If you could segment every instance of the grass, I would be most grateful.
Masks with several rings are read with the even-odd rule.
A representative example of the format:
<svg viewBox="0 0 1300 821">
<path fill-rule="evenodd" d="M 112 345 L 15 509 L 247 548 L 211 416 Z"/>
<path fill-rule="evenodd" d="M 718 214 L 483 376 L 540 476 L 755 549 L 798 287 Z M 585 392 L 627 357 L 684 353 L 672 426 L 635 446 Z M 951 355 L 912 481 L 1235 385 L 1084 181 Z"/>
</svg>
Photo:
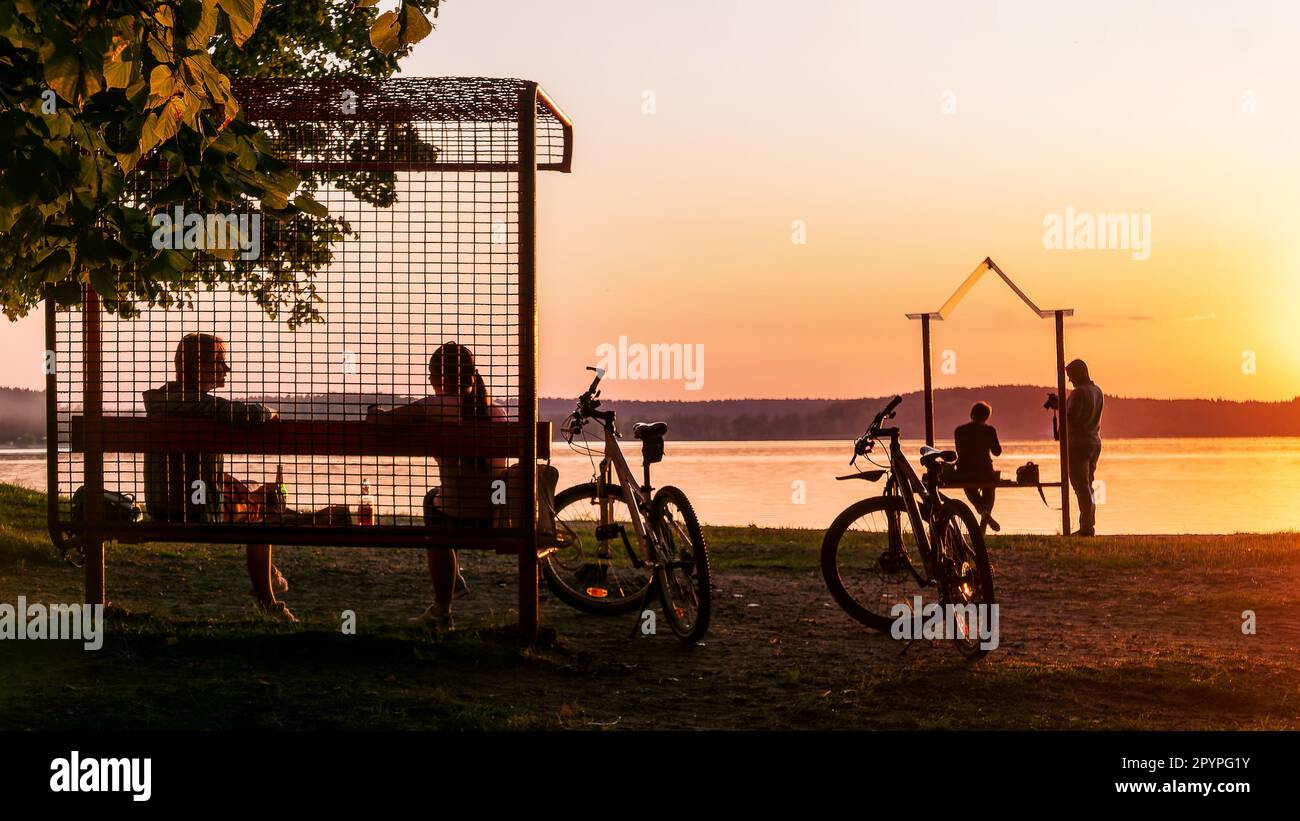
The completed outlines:
<svg viewBox="0 0 1300 821">
<path fill-rule="evenodd" d="M 1248 534 L 1225 535 L 1151 535 L 1093 537 L 1095 538 L 986 535 L 986 545 L 993 560 L 1010 553 L 1040 559 L 1062 570 L 1082 568 L 1117 570 L 1152 568 L 1174 568 L 1203 571 L 1300 566 L 1300 533 Z M 716 567 L 729 569 L 819 571 L 823 530 L 759 527 L 705 527 L 706 540 L 711 546 Z"/>
<path fill-rule="evenodd" d="M 293 548 L 277 553 L 294 583 L 289 600 L 304 622 L 293 626 L 261 619 L 250 605 L 240 549 L 227 546 L 161 544 L 112 546 L 109 565 L 109 592 L 134 610 L 111 618 L 104 649 L 91 653 L 72 642 L 0 641 L 0 729 L 424 729 L 457 730 L 761 727 L 788 728 L 1300 728 L 1294 636 L 1281 634 L 1300 550 L 1297 534 L 1071 539 L 1012 536 L 990 538 L 990 552 L 1008 589 L 1007 624 L 1034 607 L 1092 608 L 1106 584 L 1110 601 L 1127 603 L 1135 591 L 1158 591 L 1157 606 L 1099 613 L 1088 630 L 1133 633 L 1141 644 L 1136 652 L 1098 652 L 1099 644 L 1039 652 L 1039 639 L 971 666 L 946 648 L 919 646 L 900 656 L 899 645 L 862 630 L 831 607 L 819 576 L 820 530 L 713 527 L 705 529 L 714 561 L 718 611 L 704 648 L 683 649 L 673 640 L 628 640 L 631 621 L 583 616 L 551 600 L 543 606 L 549 630 L 536 648 L 522 648 L 513 629 L 514 568 L 510 557 L 464 556 L 475 591 L 463 629 L 435 637 L 405 623 L 429 593 L 417 551 Z M 0 603 L 77 601 L 82 573 L 63 564 L 45 532 L 45 495 L 0 483 Z M 1220 647 L 1188 644 L 1182 612 L 1219 617 L 1226 619 Z M 1260 611 L 1261 636 L 1254 644 L 1230 637 L 1237 612 L 1257 606 L 1269 591 L 1277 592 Z M 339 632 L 342 608 L 354 611 L 360 628 L 355 636 Z M 1015 600 L 1016 589 L 1034 579 L 1041 589 L 1030 602 Z M 1086 580 L 1077 587 L 1054 585 L 1053 579 Z"/>
</svg>

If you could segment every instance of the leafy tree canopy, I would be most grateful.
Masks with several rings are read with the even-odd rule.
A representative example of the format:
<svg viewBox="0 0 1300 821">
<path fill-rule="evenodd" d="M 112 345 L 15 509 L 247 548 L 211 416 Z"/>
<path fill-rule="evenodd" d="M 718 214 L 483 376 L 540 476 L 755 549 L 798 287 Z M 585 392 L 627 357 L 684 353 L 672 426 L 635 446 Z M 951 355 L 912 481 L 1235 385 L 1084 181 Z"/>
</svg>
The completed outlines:
<svg viewBox="0 0 1300 821">
<path fill-rule="evenodd" d="M 0 0 L 0 308 L 10 319 L 23 316 L 51 290 L 60 304 L 79 303 L 83 283 L 93 287 L 108 309 L 129 317 L 143 305 L 184 303 L 197 289 L 222 285 L 255 298 L 268 314 L 296 324 L 315 319 L 313 274 L 330 261 L 329 247 L 346 227 L 311 196 L 323 180 L 303 180 L 274 153 L 266 135 L 244 121 L 230 84 L 233 76 L 387 75 L 396 70 L 397 60 L 432 30 L 426 13 L 436 13 L 439 0 L 402 0 L 395 10 L 379 12 L 371 0 Z M 247 209 L 256 200 L 263 218 L 262 254 L 244 261 L 233 251 L 154 247 L 152 216 L 178 205 L 203 214 Z M 353 180 L 346 186 L 383 200 L 374 180 Z M 309 238 L 311 253 L 293 253 L 288 237 Z M 133 186 L 136 174 L 153 174 L 149 186 Z"/>
</svg>

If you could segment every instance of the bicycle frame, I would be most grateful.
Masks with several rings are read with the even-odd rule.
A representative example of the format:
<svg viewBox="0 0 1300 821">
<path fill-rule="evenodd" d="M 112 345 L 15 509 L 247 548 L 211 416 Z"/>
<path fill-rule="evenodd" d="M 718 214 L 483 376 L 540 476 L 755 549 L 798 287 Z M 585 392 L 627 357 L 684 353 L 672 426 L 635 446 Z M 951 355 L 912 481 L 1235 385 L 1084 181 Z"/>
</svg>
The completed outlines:
<svg viewBox="0 0 1300 821">
<path fill-rule="evenodd" d="M 889 449 L 890 473 L 883 495 L 901 495 L 917 544 L 918 551 L 924 561 L 927 578 L 921 578 L 915 568 L 911 568 L 913 574 L 922 585 L 934 585 L 937 570 L 932 539 L 934 523 L 942 497 L 937 487 L 931 488 L 917 476 L 902 450 L 898 429 L 894 428 L 880 432 L 889 436 Z M 918 493 L 927 504 L 930 514 L 929 521 L 922 516 L 917 500 Z M 907 485 L 900 488 L 900 478 Z"/>
<path fill-rule="evenodd" d="M 649 507 L 652 489 L 649 483 L 649 468 L 645 466 L 645 486 L 637 482 L 621 449 L 615 423 L 611 421 L 599 420 L 604 432 L 605 446 L 597 477 L 597 498 L 601 507 L 600 522 L 602 527 L 612 523 L 612 506 L 605 496 L 603 489 L 611 483 L 611 466 L 622 489 L 641 553 L 640 560 L 652 564 L 656 559 L 650 548 L 650 540 L 643 513 Z"/>
</svg>

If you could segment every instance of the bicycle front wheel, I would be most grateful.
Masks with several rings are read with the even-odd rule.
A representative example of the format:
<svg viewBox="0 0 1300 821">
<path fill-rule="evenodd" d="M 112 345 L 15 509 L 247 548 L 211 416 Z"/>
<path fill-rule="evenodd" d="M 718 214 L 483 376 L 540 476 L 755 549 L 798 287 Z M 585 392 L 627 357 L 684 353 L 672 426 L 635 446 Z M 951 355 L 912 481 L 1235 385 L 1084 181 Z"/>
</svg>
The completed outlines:
<svg viewBox="0 0 1300 821">
<path fill-rule="evenodd" d="M 821 554 L 821 563 L 823 578 L 833 598 L 848 615 L 870 628 L 887 632 L 896 618 L 895 607 L 902 604 L 910 614 L 916 597 L 923 595 L 924 589 L 916 577 L 926 575 L 918 544 L 902 499 L 896 496 L 881 496 L 860 501 L 850 506 L 835 519 L 824 536 Z"/>
<path fill-rule="evenodd" d="M 663 611 L 674 633 L 686 643 L 698 642 L 707 631 L 711 614 L 711 567 L 704 537 L 691 503 L 680 489 L 666 485 L 656 493 L 650 509 L 648 526 L 656 535 L 659 550 L 657 572 Z"/>
<path fill-rule="evenodd" d="M 551 591 L 564 602 L 581 610 L 601 614 L 629 613 L 641 603 L 652 577 L 651 571 L 641 557 L 636 535 L 621 487 L 607 484 L 599 496 L 596 482 L 590 482 L 566 489 L 556 497 L 556 520 L 558 548 L 540 561 L 541 569 Z"/>
</svg>

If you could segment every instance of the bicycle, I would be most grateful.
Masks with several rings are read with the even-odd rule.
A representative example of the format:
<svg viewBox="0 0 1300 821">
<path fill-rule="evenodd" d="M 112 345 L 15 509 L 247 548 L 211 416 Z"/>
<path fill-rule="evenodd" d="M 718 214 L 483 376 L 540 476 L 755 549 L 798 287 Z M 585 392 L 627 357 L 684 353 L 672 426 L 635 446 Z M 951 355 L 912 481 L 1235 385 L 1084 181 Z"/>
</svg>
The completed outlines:
<svg viewBox="0 0 1300 821">
<path fill-rule="evenodd" d="M 555 498 L 556 543 L 539 561 L 549 588 L 562 600 L 578 609 L 599 614 L 639 613 L 657 596 L 673 632 L 686 643 L 698 642 L 706 633 L 711 613 L 711 568 L 706 544 L 693 507 L 683 491 L 671 485 L 653 491 L 649 466 L 662 460 L 667 423 L 634 423 L 633 436 L 642 442 L 643 482 L 637 482 L 621 450 L 615 412 L 600 409 L 599 386 L 605 370 L 588 366 L 597 374 L 561 430 L 570 447 L 589 421 L 596 420 L 603 428 L 604 450 L 592 481 L 566 489 Z"/>
<path fill-rule="evenodd" d="M 956 461 L 956 452 L 926 446 L 921 449 L 922 479 L 917 476 L 902 451 L 898 427 L 882 427 L 885 420 L 893 418 L 902 398 L 896 396 L 876 415 L 867 431 L 854 442 L 852 466 L 863 456 L 879 467 L 836 478 L 875 481 L 889 474 L 882 494 L 852 504 L 835 519 L 824 536 L 821 554 L 822 574 L 834 599 L 852 618 L 873 629 L 889 632 L 896 618 L 891 612 L 900 603 L 910 609 L 924 591 L 936 589 L 945 611 L 952 604 L 959 652 L 971 659 L 978 658 L 985 653 L 965 605 L 994 605 L 993 577 L 979 523 L 967 504 L 945 497 L 939 489 L 944 464 Z M 880 440 L 888 440 L 888 465 L 878 465 L 869 455 Z"/>
</svg>

